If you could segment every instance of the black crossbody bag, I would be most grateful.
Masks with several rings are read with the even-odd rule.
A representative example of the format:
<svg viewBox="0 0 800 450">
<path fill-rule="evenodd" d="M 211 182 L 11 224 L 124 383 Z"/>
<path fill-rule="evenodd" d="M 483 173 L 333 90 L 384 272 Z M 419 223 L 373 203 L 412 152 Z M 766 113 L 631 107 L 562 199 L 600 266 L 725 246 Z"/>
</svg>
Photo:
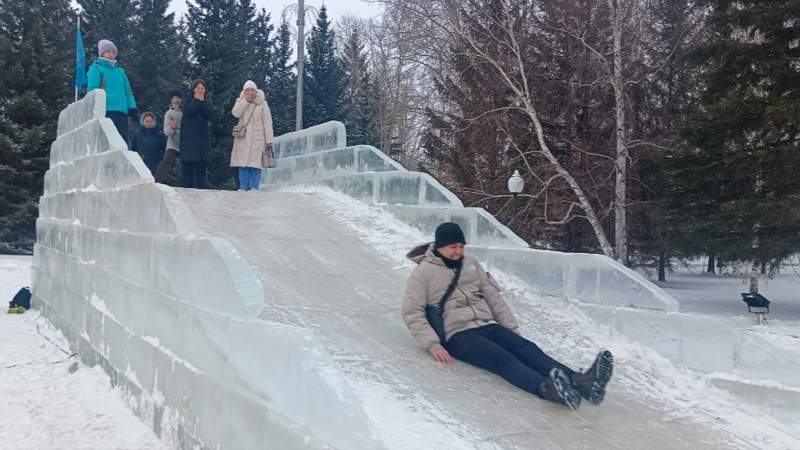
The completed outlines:
<svg viewBox="0 0 800 450">
<path fill-rule="evenodd" d="M 459 267 L 458 265 L 454 276 L 446 291 L 438 305 L 426 305 L 426 317 L 431 327 L 435 331 L 439 338 L 440 344 L 445 345 L 445 331 L 443 314 L 445 303 L 455 289 L 456 286 L 459 279 L 463 263 Z"/>
</svg>

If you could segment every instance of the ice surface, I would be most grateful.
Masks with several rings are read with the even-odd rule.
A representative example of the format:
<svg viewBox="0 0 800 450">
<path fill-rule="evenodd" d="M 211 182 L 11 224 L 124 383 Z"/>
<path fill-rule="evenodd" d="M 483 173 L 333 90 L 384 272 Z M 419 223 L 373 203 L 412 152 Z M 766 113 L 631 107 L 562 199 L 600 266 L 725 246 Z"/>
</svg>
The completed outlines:
<svg viewBox="0 0 800 450">
<path fill-rule="evenodd" d="M 67 163 L 95 154 L 111 151 L 128 150 L 127 145 L 117 131 L 111 120 L 104 117 L 102 118 L 94 119 L 60 137 L 51 145 L 50 158 L 50 166 L 53 167 L 61 163 Z"/>
<path fill-rule="evenodd" d="M 122 188 L 140 184 L 153 182 L 153 177 L 138 154 L 127 150 L 116 150 L 92 155 L 75 160 L 67 164 L 57 165 L 46 172 L 44 182 L 44 192 L 45 196 L 74 191 L 104 191 Z"/>
<path fill-rule="evenodd" d="M 135 184 L 129 188 L 103 192 L 99 191 L 59 193 L 49 196 L 41 197 L 39 207 L 39 217 L 45 219 L 60 219 L 71 223 L 77 221 L 84 227 L 97 230 L 124 231 L 139 233 L 177 234 L 178 227 L 174 224 L 174 216 L 168 208 L 168 203 L 165 199 L 164 192 L 166 187 L 152 183 Z"/>
<path fill-rule="evenodd" d="M 541 295 L 567 298 L 584 302 L 615 306 L 632 307 L 668 311 L 677 311 L 678 305 L 676 301 L 635 272 L 602 255 L 574 254 L 532 249 L 512 249 L 476 248 L 472 251 L 488 264 L 489 270 L 496 268 L 515 275 L 524 280 Z"/>
<path fill-rule="evenodd" d="M 346 133 L 344 125 L 340 122 L 335 121 L 331 121 L 316 126 L 307 128 L 303 130 L 289 133 L 277 137 L 274 141 L 274 149 L 278 158 L 284 158 L 289 157 L 326 150 L 345 147 L 346 145 Z"/>
<path fill-rule="evenodd" d="M 280 158 L 278 168 L 268 169 L 266 177 L 270 183 L 298 183 L 314 181 L 324 178 L 349 175 L 354 173 L 378 171 L 406 171 L 402 166 L 384 155 L 372 146 L 361 145 L 352 147 L 341 148 L 297 156 Z"/>
<path fill-rule="evenodd" d="M 348 219 L 335 209 L 330 198 L 308 193 L 253 193 L 180 191 L 203 230 L 230 240 L 260 275 L 264 285 L 265 319 L 311 330 L 326 352 L 333 356 L 337 370 L 344 374 L 383 442 L 390 448 L 526 448 L 533 439 L 544 448 L 644 448 L 656 438 L 662 448 L 739 446 L 724 432 L 698 428 L 685 421 L 668 419 L 657 409 L 614 386 L 602 408 L 587 406 L 576 415 L 517 390 L 499 379 L 463 364 L 442 368 L 418 348 L 402 322 L 399 310 L 404 282 L 412 267 L 397 249 L 398 242 L 378 238 L 384 247 L 371 247 L 360 232 L 340 223 Z M 395 225 L 388 227 L 367 217 L 356 226 L 366 233 L 399 233 Z M 601 342 L 583 347 L 581 362 L 586 363 Z M 579 361 L 559 351 L 553 354 L 576 366 Z M 526 325 L 524 333 L 536 339 L 537 328 Z M 253 229 L 262 230 L 257 239 L 251 238 Z M 420 241 L 415 239 L 403 245 L 407 249 Z"/>
<path fill-rule="evenodd" d="M 401 220 L 419 229 L 427 236 L 433 236 L 437 226 L 444 222 L 455 222 L 462 226 L 468 245 L 521 248 L 528 248 L 528 244 L 522 239 L 517 236 L 490 214 L 481 208 L 436 208 L 396 205 L 386 205 L 382 207 Z"/>
<path fill-rule="evenodd" d="M 94 119 L 99 119 L 105 117 L 106 94 L 104 90 L 96 89 L 86 94 L 84 98 L 67 106 L 59 115 L 57 134 L 59 138 L 75 129 L 80 127 Z"/>
</svg>

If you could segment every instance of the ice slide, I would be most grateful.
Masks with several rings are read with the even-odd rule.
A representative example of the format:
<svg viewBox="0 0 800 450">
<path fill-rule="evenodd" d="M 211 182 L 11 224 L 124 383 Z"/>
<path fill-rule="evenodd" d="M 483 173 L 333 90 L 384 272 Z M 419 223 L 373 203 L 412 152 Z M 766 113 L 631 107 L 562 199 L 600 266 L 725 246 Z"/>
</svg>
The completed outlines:
<svg viewBox="0 0 800 450">
<path fill-rule="evenodd" d="M 338 127 L 285 136 L 277 146 L 285 159 L 272 176 L 277 191 L 248 193 L 175 189 L 156 184 L 137 155 L 127 150 L 103 113 L 104 94 L 97 90 L 62 113 L 42 199 L 33 271 L 35 304 L 63 331 L 86 363 L 99 363 L 130 396 L 133 408 L 168 443 L 178 448 L 481 448 L 791 448 L 799 439 L 759 411 L 742 410 L 723 392 L 707 387 L 702 377 L 669 361 L 655 350 L 629 339 L 618 323 L 626 315 L 662 310 L 665 318 L 677 309 L 671 299 L 612 263 L 560 255 L 538 255 L 558 270 L 538 270 L 539 280 L 527 278 L 536 255 L 528 255 L 518 240 L 483 211 L 465 209 L 433 180 L 417 174 L 386 174 L 397 167 L 369 148 L 345 147 Z M 476 253 L 484 259 L 504 286 L 526 334 L 568 365 L 586 366 L 599 346 L 610 346 L 622 364 L 604 405 L 573 413 L 519 391 L 495 377 L 462 364 L 442 368 L 417 349 L 399 317 L 400 294 L 411 265 L 402 259 L 402 252 L 426 237 L 431 224 L 445 217 L 463 222 Z M 605 279 L 633 294 L 614 297 L 621 305 L 598 305 L 610 288 Z M 316 178 L 329 188 L 308 188 L 297 185 Z"/>
</svg>

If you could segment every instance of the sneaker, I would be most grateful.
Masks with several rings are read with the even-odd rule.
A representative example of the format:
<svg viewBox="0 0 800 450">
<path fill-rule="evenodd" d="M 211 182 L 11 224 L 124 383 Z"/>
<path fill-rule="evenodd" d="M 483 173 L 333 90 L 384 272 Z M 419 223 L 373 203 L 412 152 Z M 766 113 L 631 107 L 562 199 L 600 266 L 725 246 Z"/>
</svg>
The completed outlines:
<svg viewBox="0 0 800 450">
<path fill-rule="evenodd" d="M 580 394 L 584 398 L 594 404 L 599 404 L 603 401 L 606 390 L 606 386 L 610 379 L 613 373 L 613 356 L 610 351 L 606 350 L 599 353 L 591 367 L 585 372 L 574 374 L 572 377 L 572 385 Z"/>
<path fill-rule="evenodd" d="M 539 396 L 543 399 L 567 406 L 574 410 L 579 408 L 581 401 L 581 396 L 572 386 L 568 376 L 559 368 L 553 368 L 550 373 L 549 377 L 544 380 L 540 386 Z"/>
</svg>

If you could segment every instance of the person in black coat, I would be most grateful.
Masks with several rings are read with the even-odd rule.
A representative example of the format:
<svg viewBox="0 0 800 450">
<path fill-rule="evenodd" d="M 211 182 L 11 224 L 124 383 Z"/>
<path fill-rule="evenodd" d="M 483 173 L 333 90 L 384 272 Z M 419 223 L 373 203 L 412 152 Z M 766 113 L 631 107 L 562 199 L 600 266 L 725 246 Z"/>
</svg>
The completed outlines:
<svg viewBox="0 0 800 450">
<path fill-rule="evenodd" d="M 213 115 L 213 110 L 206 100 L 208 89 L 205 81 L 198 79 L 193 82 L 190 94 L 182 109 L 183 113 L 181 124 L 180 149 L 180 156 L 183 172 L 183 183 L 184 187 L 204 189 L 206 185 L 206 166 L 210 151 L 209 121 Z"/>
<path fill-rule="evenodd" d="M 139 153 L 149 170 L 154 174 L 158 165 L 161 160 L 165 150 L 166 144 L 166 137 L 162 131 L 156 126 L 156 117 L 154 113 L 150 112 L 145 112 L 140 119 L 140 125 L 136 132 L 132 135 L 130 143 L 130 149 Z"/>
</svg>

